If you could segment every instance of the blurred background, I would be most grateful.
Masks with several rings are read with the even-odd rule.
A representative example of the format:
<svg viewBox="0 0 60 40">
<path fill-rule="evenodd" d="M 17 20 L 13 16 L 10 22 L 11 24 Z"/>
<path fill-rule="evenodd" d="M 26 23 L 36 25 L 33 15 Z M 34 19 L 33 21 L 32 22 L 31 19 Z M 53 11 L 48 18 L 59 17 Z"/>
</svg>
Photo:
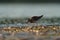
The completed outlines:
<svg viewBox="0 0 60 40">
<path fill-rule="evenodd" d="M 13 22 L 15 23 L 15 21 L 19 22 L 23 22 L 24 21 L 24 17 L 25 19 L 33 16 L 37 16 L 44 15 L 44 17 L 38 22 L 43 23 L 41 22 L 46 23 L 47 23 L 47 22 L 51 24 L 51 22 L 55 23 L 54 22 L 59 24 L 60 22 L 60 2 L 59 4 L 60 1 L 58 0 L 0 0 L 0 23 L 5 23 L 7 22 L 12 23 L 10 22 L 14 23 Z M 10 18 L 14 18 L 16 19 L 11 19 L 10 21 Z M 12 20 L 13 20 L 13 21 L 12 22 Z M 1 22 L 1 21 L 2 21 L 3 22 Z"/>
<path fill-rule="evenodd" d="M 1 0 L 0 3 L 0 17 L 20 17 L 33 16 L 37 16 L 44 15 L 46 17 L 56 17 L 54 16 L 59 17 L 60 17 L 60 5 L 59 0 Z"/>
</svg>

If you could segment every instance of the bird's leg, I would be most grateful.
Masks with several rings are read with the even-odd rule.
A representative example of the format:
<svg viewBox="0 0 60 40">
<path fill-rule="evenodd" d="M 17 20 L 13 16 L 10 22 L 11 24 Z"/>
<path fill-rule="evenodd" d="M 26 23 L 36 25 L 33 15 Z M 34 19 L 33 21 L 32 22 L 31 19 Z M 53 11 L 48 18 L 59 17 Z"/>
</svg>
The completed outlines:
<svg viewBox="0 0 60 40">
<path fill-rule="evenodd" d="M 36 21 L 35 26 L 38 26 L 38 22 L 37 23 Z"/>
<path fill-rule="evenodd" d="M 31 23 L 28 23 L 28 26 L 32 26 Z"/>
<path fill-rule="evenodd" d="M 36 26 L 36 23 L 32 23 L 31 22 L 32 26 Z"/>
</svg>

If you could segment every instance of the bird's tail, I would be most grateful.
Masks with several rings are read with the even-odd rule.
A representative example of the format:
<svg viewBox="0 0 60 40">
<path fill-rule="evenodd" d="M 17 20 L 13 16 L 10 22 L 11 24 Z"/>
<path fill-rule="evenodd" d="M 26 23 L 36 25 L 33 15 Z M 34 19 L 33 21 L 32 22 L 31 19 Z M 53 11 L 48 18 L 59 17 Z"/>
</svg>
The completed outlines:
<svg viewBox="0 0 60 40">
<path fill-rule="evenodd" d="M 44 16 L 42 15 L 37 18 L 40 19 Z"/>
</svg>

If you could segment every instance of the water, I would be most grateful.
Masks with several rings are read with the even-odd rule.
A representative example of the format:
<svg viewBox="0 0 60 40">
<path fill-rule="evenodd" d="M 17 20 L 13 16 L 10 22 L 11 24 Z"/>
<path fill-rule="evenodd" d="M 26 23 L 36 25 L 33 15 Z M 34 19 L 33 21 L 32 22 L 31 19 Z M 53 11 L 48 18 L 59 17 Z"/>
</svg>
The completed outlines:
<svg viewBox="0 0 60 40">
<path fill-rule="evenodd" d="M 0 31 L 1 36 L 0 37 L 1 40 L 55 40 L 59 39 L 60 40 L 59 37 L 60 39 L 60 35 L 58 36 L 49 35 L 47 36 L 48 35 L 42 36 L 38 33 L 32 32 L 23 32 L 13 33 L 1 32 Z M 23 27 L 28 26 L 34 26 L 32 25 L 36 26 L 33 24 L 44 25 L 42 26 L 53 25 L 58 25 L 59 27 L 60 23 L 59 24 L 60 21 L 57 20 L 53 22 L 50 21 L 52 20 L 48 20 L 48 21 L 45 19 L 41 20 L 43 19 L 40 20 L 36 23 L 27 23 L 23 22 L 22 24 L 22 22 L 18 23 L 13 23 L 15 24 L 9 23 L 11 24 L 7 23 L 9 24 L 0 24 L 0 28 L 5 27 L 13 27 L 11 26 L 16 27 L 22 27 L 25 26 Z M 54 34 L 54 31 L 53 33 L 49 32 L 51 33 L 49 34 Z M 57 17 L 56 19 L 58 19 Z M 25 19 L 24 18 L 24 20 L 25 20 Z"/>
</svg>

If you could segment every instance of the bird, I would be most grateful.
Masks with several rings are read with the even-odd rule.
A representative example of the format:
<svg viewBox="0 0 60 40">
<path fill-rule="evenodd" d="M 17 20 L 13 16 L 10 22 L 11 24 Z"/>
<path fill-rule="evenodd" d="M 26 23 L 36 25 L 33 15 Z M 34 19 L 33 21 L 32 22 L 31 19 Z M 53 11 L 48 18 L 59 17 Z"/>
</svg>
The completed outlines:
<svg viewBox="0 0 60 40">
<path fill-rule="evenodd" d="M 28 18 L 27 22 L 34 23 L 43 17 L 43 15 L 39 16 L 34 16 L 30 18 Z"/>
</svg>

